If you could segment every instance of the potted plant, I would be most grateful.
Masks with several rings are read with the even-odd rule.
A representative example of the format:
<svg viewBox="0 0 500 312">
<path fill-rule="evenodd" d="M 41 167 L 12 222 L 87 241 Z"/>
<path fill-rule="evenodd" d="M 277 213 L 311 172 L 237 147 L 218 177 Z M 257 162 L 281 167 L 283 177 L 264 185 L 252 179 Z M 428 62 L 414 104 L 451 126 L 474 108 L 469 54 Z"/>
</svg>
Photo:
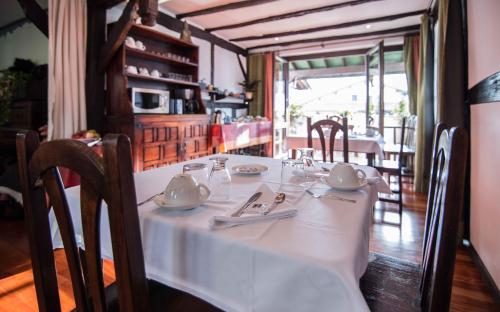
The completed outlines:
<svg viewBox="0 0 500 312">
<path fill-rule="evenodd" d="M 253 93 L 255 90 L 260 81 L 255 80 L 253 81 L 245 80 L 245 81 L 239 83 L 243 88 L 244 93 L 245 91 L 245 99 L 250 100 L 253 98 Z"/>
</svg>

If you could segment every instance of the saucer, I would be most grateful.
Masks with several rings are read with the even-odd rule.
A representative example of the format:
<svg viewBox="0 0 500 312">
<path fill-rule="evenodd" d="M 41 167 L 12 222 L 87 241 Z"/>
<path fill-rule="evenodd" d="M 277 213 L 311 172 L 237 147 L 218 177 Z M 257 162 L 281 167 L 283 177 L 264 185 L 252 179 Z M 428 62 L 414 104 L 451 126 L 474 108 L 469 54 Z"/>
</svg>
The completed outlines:
<svg viewBox="0 0 500 312">
<path fill-rule="evenodd" d="M 333 189 L 339 191 L 355 191 L 360 189 L 368 185 L 368 183 L 367 179 L 364 179 L 364 180 L 361 184 L 357 185 L 345 185 L 347 186 L 342 185 L 332 186 L 331 184 L 327 183 L 326 179 L 322 178 L 322 182 L 329 186 Z"/>
<path fill-rule="evenodd" d="M 245 164 L 243 165 L 239 165 L 232 167 L 233 172 L 234 172 L 241 175 L 257 175 L 268 170 L 268 167 L 264 165 L 258 164 Z"/>
<path fill-rule="evenodd" d="M 174 211 L 175 210 L 189 210 L 197 207 L 204 203 L 202 202 L 198 202 L 180 205 L 179 204 L 169 203 L 163 198 L 163 195 L 158 195 L 153 198 L 153 202 L 160 207 L 163 208 Z"/>
</svg>

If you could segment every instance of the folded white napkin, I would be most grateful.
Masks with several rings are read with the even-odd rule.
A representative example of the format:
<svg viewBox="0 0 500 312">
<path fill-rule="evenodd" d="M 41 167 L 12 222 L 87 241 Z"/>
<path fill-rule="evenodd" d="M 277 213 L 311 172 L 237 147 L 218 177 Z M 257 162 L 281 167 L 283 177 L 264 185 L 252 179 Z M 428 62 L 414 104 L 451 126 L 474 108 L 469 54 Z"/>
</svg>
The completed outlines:
<svg viewBox="0 0 500 312">
<path fill-rule="evenodd" d="M 261 197 L 246 209 L 241 216 L 233 217 L 232 214 L 238 210 L 246 201 L 240 203 L 235 207 L 227 212 L 223 215 L 213 217 L 210 221 L 210 229 L 218 229 L 227 228 L 240 225 L 255 223 L 263 221 L 280 219 L 295 216 L 297 213 L 297 209 L 291 207 L 290 202 L 286 197 L 284 202 L 277 205 L 272 211 L 265 215 L 263 213 L 266 209 L 272 205 L 277 194 L 271 190 L 268 185 L 262 184 L 255 192 L 262 192 Z"/>
</svg>

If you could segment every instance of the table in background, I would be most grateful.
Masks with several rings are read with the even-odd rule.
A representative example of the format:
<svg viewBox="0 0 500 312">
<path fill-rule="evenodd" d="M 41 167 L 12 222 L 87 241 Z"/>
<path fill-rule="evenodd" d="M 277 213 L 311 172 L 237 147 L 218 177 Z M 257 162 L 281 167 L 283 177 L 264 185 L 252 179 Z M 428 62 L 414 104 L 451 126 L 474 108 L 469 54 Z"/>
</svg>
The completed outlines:
<svg viewBox="0 0 500 312">
<path fill-rule="evenodd" d="M 211 127 L 211 131 L 212 147 L 215 148 L 215 152 L 226 152 L 237 149 L 244 148 L 256 145 L 271 144 L 272 140 L 272 121 L 262 121 L 260 122 L 237 123 L 225 124 L 213 124 Z"/>
<path fill-rule="evenodd" d="M 150 202 L 138 207 L 147 277 L 157 281 L 193 294 L 227 311 L 369 311 L 359 287 L 359 280 L 366 270 L 368 259 L 369 229 L 373 204 L 378 197 L 375 188 L 369 185 L 355 192 L 343 192 L 338 195 L 358 201 L 353 203 L 328 199 L 316 199 L 304 192 L 295 194 L 297 199 L 292 205 L 299 211 L 295 217 L 217 230 L 210 230 L 209 223 L 213 216 L 220 215 L 240 205 L 265 181 L 275 192 L 279 186 L 281 167 L 281 161 L 276 159 L 236 155 L 227 155 L 229 168 L 239 164 L 258 163 L 268 166 L 270 170 L 261 175 L 247 176 L 232 175 L 231 201 L 226 203 L 210 202 L 190 211 L 167 211 Z M 181 173 L 184 162 L 135 174 L 137 198 L 139 202 L 162 190 L 174 174 Z M 80 210 L 79 187 L 68 189 L 68 200 L 75 229 L 77 243 L 83 248 Z M 103 257 L 112 259 L 112 255 L 107 208 L 103 206 L 101 218 L 101 244 Z M 54 216 L 50 213 L 54 248 L 61 248 L 62 244 Z M 361 166 L 368 176 L 380 176 L 374 168 Z M 209 162 L 208 156 L 188 162 Z"/>
<path fill-rule="evenodd" d="M 349 152 L 358 153 L 365 153 L 367 156 L 369 166 L 372 166 L 376 155 L 382 160 L 384 159 L 384 154 L 383 149 L 384 141 L 383 137 L 379 135 L 371 137 L 364 135 L 356 135 L 348 137 L 349 145 Z M 287 136 L 287 143 L 288 149 L 296 149 L 304 147 L 307 147 L 307 137 L 291 136 Z M 342 136 L 336 136 L 334 146 L 334 151 L 343 151 L 343 140 Z M 313 148 L 321 150 L 321 145 L 318 134 L 314 133 L 313 136 Z M 327 152 L 329 149 L 329 141 L 325 138 Z"/>
</svg>

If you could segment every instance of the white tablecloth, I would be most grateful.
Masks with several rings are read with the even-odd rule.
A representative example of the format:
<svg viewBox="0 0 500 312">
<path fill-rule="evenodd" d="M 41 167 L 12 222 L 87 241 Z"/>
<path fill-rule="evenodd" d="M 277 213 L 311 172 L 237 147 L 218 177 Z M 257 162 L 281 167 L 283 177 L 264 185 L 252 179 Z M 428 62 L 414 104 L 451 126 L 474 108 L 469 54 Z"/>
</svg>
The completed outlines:
<svg viewBox="0 0 500 312">
<path fill-rule="evenodd" d="M 147 277 L 191 293 L 227 311 L 369 311 L 359 287 L 359 278 L 364 274 L 368 261 L 369 227 L 376 192 L 373 186 L 366 186 L 363 190 L 338 194 L 358 201 L 353 203 L 327 199 L 316 199 L 305 193 L 290 194 L 298 213 L 296 217 L 217 230 L 209 230 L 209 220 L 244 200 L 261 185 L 262 181 L 279 182 L 281 161 L 268 158 L 229 155 L 228 167 L 245 163 L 259 163 L 267 165 L 271 170 L 259 176 L 232 176 L 231 202 L 225 204 L 209 203 L 190 211 L 169 212 L 150 202 L 139 207 L 139 214 Z M 181 171 L 182 163 L 136 174 L 135 179 L 138 202 L 161 191 L 173 175 Z M 68 189 L 68 198 L 79 243 L 83 248 L 79 203 L 79 187 Z M 102 252 L 104 257 L 112 259 L 107 208 L 104 206 L 101 223 Z M 61 248 L 62 244 L 54 217 L 50 214 L 54 248 Z M 377 171 L 370 167 L 363 167 L 369 177 L 378 175 Z M 191 162 L 209 162 L 206 157 Z M 279 186 L 275 183 L 267 183 L 271 188 Z"/>
<path fill-rule="evenodd" d="M 349 152 L 376 154 L 382 161 L 384 158 L 384 154 L 383 150 L 384 140 L 382 136 L 378 135 L 371 137 L 364 135 L 357 135 L 348 137 L 349 145 Z M 291 149 L 295 149 L 303 147 L 307 147 L 307 137 L 294 137 L 292 136 L 287 138 L 287 148 Z M 336 151 L 343 151 L 343 138 L 339 136 L 335 137 L 334 150 Z M 317 135 L 313 137 L 313 148 L 317 149 L 321 149 L 320 139 Z M 327 138 L 325 137 L 327 147 L 326 148 L 328 152 L 329 142 Z"/>
</svg>

